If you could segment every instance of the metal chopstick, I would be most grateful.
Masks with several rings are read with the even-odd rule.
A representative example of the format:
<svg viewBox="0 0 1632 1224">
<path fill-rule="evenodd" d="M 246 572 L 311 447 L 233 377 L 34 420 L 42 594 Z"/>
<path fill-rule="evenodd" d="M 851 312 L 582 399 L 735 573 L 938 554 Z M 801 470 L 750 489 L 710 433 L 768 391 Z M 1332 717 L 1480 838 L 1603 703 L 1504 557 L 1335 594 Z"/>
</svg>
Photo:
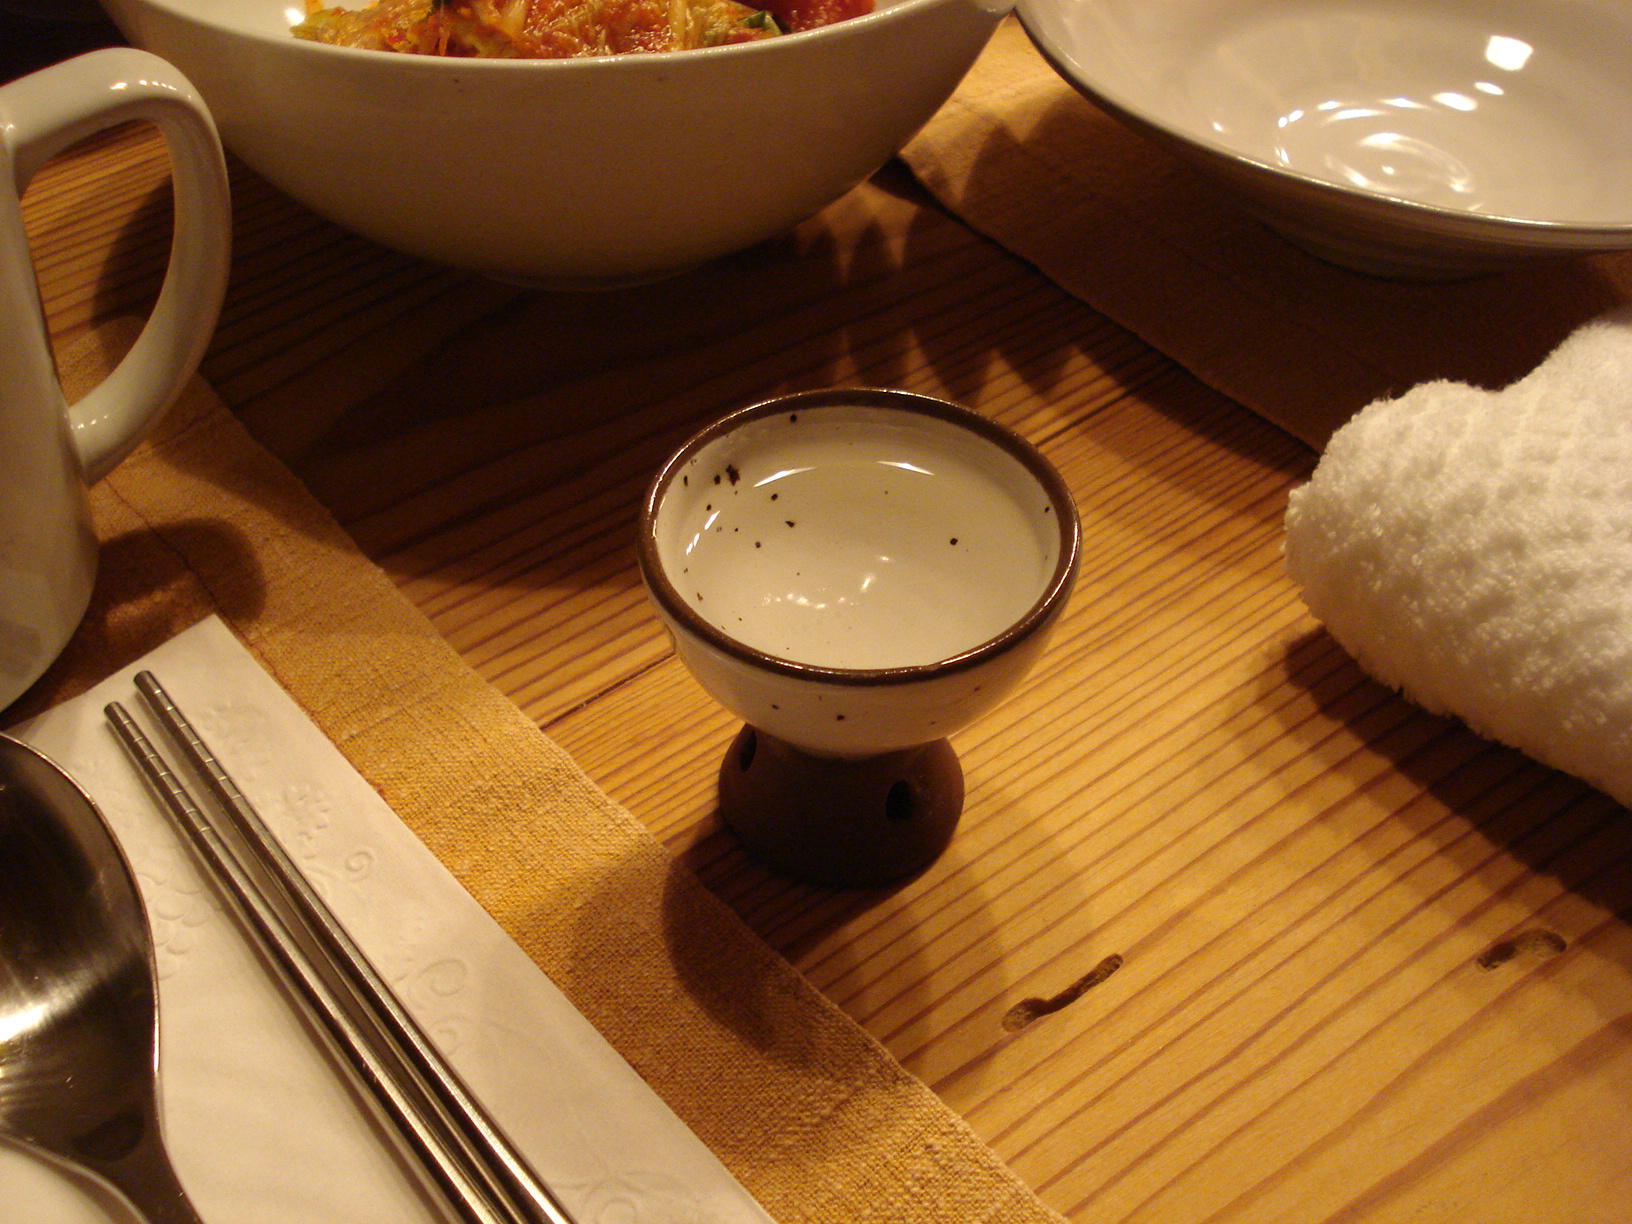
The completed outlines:
<svg viewBox="0 0 1632 1224">
<path fill-rule="evenodd" d="M 107 709 L 117 734 L 250 921 L 274 959 L 286 972 L 392 1121 L 449 1203 L 468 1224 L 573 1224 L 569 1215 L 452 1070 L 277 842 L 230 776 L 155 678 L 144 671 L 136 683 L 163 728 L 205 782 L 221 809 L 232 846 L 212 825 L 127 713 L 115 704 Z"/>
<path fill-rule="evenodd" d="M 399 1081 L 393 1067 L 375 1051 L 333 991 L 301 954 L 289 929 L 269 905 L 234 854 L 224 844 L 185 789 L 123 707 L 114 702 L 106 710 L 115 733 L 208 866 L 227 899 L 291 987 L 295 989 L 334 1050 L 344 1056 L 359 1084 L 395 1125 L 407 1149 L 418 1158 L 429 1182 L 465 1224 L 510 1224 L 501 1210 L 487 1201 L 483 1189 L 460 1163 L 436 1128 L 423 1117 L 423 1106 Z"/>
</svg>

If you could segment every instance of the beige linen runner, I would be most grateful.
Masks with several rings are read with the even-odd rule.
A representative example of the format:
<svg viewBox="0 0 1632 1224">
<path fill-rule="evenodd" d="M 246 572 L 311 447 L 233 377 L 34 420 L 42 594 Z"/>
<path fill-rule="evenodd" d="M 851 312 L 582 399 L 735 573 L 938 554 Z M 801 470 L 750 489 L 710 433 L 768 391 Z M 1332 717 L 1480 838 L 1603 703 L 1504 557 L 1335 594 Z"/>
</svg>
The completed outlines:
<svg viewBox="0 0 1632 1224">
<path fill-rule="evenodd" d="M 510 703 L 465 664 L 286 468 L 250 438 L 209 388 L 196 379 L 150 440 L 93 491 L 93 512 L 105 559 L 92 610 L 61 660 L 7 715 L 14 720 L 82 690 L 211 612 L 217 612 L 404 820 L 779 1221 L 831 1221 L 837 1224 L 1015 1224 L 1056 1220 L 945 1105 L 763 943 Z M 124 336 L 92 335 L 63 357 L 70 393 L 95 383 L 109 367 Z"/>
<path fill-rule="evenodd" d="M 1013 18 L 1005 22 L 955 95 L 903 154 L 918 179 L 951 211 L 1211 385 L 1318 448 L 1338 425 L 1372 400 L 1441 377 L 1497 388 L 1525 374 L 1582 322 L 1632 298 L 1632 253 L 1573 259 L 1446 285 L 1397 282 L 1347 272 L 1303 253 L 1245 214 L 1214 184 L 1086 101 L 1052 71 Z"/>
</svg>

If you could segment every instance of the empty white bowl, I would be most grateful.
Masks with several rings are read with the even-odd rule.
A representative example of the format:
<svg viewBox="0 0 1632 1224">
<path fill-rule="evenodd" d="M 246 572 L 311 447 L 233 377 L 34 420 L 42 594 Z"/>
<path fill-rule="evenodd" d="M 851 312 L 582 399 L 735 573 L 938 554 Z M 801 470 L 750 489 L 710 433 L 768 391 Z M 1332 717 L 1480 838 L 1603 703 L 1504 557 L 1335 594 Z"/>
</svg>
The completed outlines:
<svg viewBox="0 0 1632 1224">
<path fill-rule="evenodd" d="M 1341 265 L 1388 276 L 1443 278 L 1499 270 L 1532 258 L 1632 248 L 1632 8 L 1622 0 L 1279 0 L 1020 0 L 1019 13 L 1031 38 L 1062 76 L 1099 105 L 1221 179 L 1261 219 L 1307 250 Z"/>
<path fill-rule="evenodd" d="M 474 60 L 365 51 L 298 40 L 288 32 L 304 11 L 300 0 L 103 0 L 127 38 L 177 65 L 197 84 L 229 148 L 274 185 L 334 222 L 407 253 L 510 280 L 548 285 L 615 284 L 663 277 L 768 238 L 818 210 L 870 175 L 901 147 L 949 96 L 1008 6 L 1003 0 L 881 0 L 878 12 L 831 26 L 762 41 L 681 52 L 563 60 Z"/>
<path fill-rule="evenodd" d="M 754 728 L 818 756 L 859 758 L 944 739 L 999 703 L 1027 673 L 1064 605 L 1076 571 L 1080 531 L 1073 503 L 1058 473 L 1026 441 L 974 411 L 910 392 L 835 389 L 787 396 L 733 413 L 688 442 L 658 475 L 644 507 L 640 545 L 642 573 L 681 658 L 714 697 Z"/>
</svg>

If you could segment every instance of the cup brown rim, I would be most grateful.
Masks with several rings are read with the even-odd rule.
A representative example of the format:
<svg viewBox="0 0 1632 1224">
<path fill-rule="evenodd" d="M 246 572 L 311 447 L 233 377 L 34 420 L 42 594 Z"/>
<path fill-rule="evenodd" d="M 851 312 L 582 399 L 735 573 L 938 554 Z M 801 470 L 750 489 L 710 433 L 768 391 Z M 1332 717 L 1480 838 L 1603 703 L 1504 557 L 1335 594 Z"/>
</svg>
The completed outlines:
<svg viewBox="0 0 1632 1224">
<path fill-rule="evenodd" d="M 640 509 L 637 545 L 637 561 L 651 597 L 670 618 L 723 654 L 761 670 L 815 682 L 859 686 L 890 685 L 938 678 L 973 668 L 1016 647 L 1051 621 L 1070 592 L 1081 557 L 1081 525 L 1073 497 L 1059 472 L 1034 444 L 1015 431 L 973 409 L 921 393 L 886 388 L 864 387 L 819 389 L 778 395 L 730 412 L 695 433 L 670 456 L 651 482 Z M 844 668 L 806 663 L 765 652 L 741 642 L 696 613 L 668 578 L 657 551 L 656 522 L 667 491 L 682 468 L 707 444 L 750 421 L 785 413 L 836 407 L 873 407 L 932 417 L 965 428 L 1009 453 L 1035 477 L 1049 499 L 1060 537 L 1055 568 L 1041 594 L 1021 617 L 1000 633 L 961 652 L 930 663 L 880 668 Z"/>
</svg>

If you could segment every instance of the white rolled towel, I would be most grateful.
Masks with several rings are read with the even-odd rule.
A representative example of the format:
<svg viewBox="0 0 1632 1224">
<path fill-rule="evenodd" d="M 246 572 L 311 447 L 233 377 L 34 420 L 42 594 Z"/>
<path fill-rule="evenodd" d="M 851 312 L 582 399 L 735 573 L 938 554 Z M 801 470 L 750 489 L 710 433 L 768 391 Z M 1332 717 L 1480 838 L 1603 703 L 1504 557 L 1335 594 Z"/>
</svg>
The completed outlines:
<svg viewBox="0 0 1632 1224">
<path fill-rule="evenodd" d="M 1422 384 L 1396 399 L 1373 402 L 1335 433 L 1310 480 L 1291 494 L 1285 524 L 1285 562 L 1309 609 L 1367 672 L 1434 713 L 1453 714 L 1477 731 L 1591 783 L 1632 807 L 1632 311 L 1621 311 L 1580 327 L 1527 377 L 1498 392 L 1445 381 Z"/>
</svg>

